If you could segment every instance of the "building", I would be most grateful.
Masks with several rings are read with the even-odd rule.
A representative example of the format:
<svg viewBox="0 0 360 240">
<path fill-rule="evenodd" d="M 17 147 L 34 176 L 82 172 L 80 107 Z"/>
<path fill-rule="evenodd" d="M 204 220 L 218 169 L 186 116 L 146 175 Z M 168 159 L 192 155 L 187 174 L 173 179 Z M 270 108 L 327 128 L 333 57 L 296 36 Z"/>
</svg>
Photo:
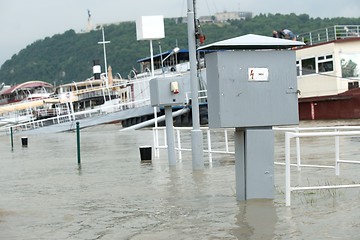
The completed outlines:
<svg viewBox="0 0 360 240">
<path fill-rule="evenodd" d="M 225 12 L 227 11 L 220 13 L 216 13 L 215 16 L 215 21 L 218 22 L 224 22 L 230 20 L 244 20 L 252 18 L 252 12 L 240 12 L 236 11 L 232 12 Z"/>
<path fill-rule="evenodd" d="M 300 92 L 299 99 L 300 119 L 325 119 L 348 118 L 360 118 L 360 91 L 359 87 L 360 75 L 360 26 L 354 25 L 337 25 L 337 26 L 299 35 L 298 40 L 306 42 L 308 46 L 296 49 L 298 84 L 298 88 Z"/>
</svg>

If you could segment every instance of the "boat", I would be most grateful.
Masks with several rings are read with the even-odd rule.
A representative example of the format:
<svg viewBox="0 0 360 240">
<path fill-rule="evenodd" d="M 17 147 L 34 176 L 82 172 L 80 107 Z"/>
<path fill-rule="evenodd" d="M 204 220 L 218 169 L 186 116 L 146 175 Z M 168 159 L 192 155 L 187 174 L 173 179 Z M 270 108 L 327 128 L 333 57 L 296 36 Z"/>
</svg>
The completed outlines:
<svg viewBox="0 0 360 240">
<path fill-rule="evenodd" d="M 299 120 L 351 119 L 360 118 L 360 90 L 359 86 L 360 74 L 360 25 L 337 25 L 298 35 L 298 38 L 308 45 L 295 50 L 297 59 L 298 89 L 300 90 L 299 101 Z"/>
<path fill-rule="evenodd" d="M 132 70 L 127 79 L 124 81 L 119 73 L 114 78 L 111 72 L 107 72 L 100 77 L 100 66 L 95 65 L 94 60 L 94 77 L 81 82 L 75 82 L 59 86 L 51 97 L 50 107 L 37 112 L 36 118 L 24 123 L 13 126 L 16 132 L 24 130 L 34 132 L 65 131 L 74 129 L 74 122 L 77 121 L 84 127 L 115 121 L 121 121 L 123 127 L 130 126 L 145 121 L 149 118 L 156 118 L 158 113 L 163 114 L 163 109 L 151 107 L 150 98 L 149 80 L 158 77 L 183 80 L 185 87 L 184 91 L 190 96 L 190 73 L 189 52 L 176 47 L 173 51 L 161 52 L 157 56 L 140 60 L 141 70 L 139 74 L 137 71 Z M 202 123 L 207 123 L 206 82 L 205 70 L 201 65 L 205 62 L 199 58 L 198 63 L 198 77 L 200 84 L 200 99 L 203 108 L 200 112 Z M 189 115 L 178 114 L 175 123 L 190 125 L 192 120 L 191 111 L 183 111 Z M 110 41 L 105 41 L 104 28 L 102 28 L 102 35 L 103 39 L 102 43 L 104 48 L 104 56 L 105 68 L 107 71 L 105 44 Z M 192 97 L 188 97 L 185 105 L 179 108 L 191 108 Z M 204 40 L 198 24 L 196 35 L 200 41 Z M 149 68 L 151 59 L 156 63 L 157 68 L 150 71 Z M 196 99 L 196 109 L 198 106 L 198 99 Z M 46 130 L 43 130 L 43 126 L 47 126 Z M 193 66 L 191 69 L 193 73 Z"/>
<path fill-rule="evenodd" d="M 113 75 L 110 66 L 106 72 L 79 82 L 73 82 L 56 87 L 54 93 L 47 98 L 42 100 L 45 105 L 37 109 L 35 116 L 29 120 L 13 126 L 15 131 L 25 131 L 36 133 L 41 133 L 67 131 L 75 129 L 75 122 L 80 122 L 81 128 L 111 122 L 121 122 L 123 129 L 149 120 L 164 113 L 164 109 L 151 107 L 149 81 L 154 78 L 177 78 L 184 81 L 187 101 L 184 106 L 174 107 L 174 111 L 184 108 L 191 109 L 189 51 L 177 47 L 172 50 L 161 52 L 153 57 L 154 71 L 150 71 L 151 57 L 139 59 L 140 71 L 132 69 L 126 79 L 122 78 L 120 74 Z M 334 33 L 332 37 L 330 29 L 326 30 L 327 38 L 323 41 L 320 32 L 316 35 L 319 42 L 315 42 L 314 34 L 304 35 L 299 35 L 299 40 L 307 43 L 307 46 L 295 48 L 297 58 L 299 101 L 299 112 L 300 120 L 317 119 L 356 118 L 360 117 L 360 108 L 357 102 L 360 101 L 359 78 L 359 71 L 356 67 L 359 63 L 359 26 L 341 26 L 332 27 Z M 206 75 L 204 56 L 206 52 L 198 50 L 199 56 L 197 73 L 200 89 L 199 98 L 200 122 L 203 126 L 208 123 L 207 116 Z M 180 114 L 174 118 L 174 126 L 192 126 L 192 120 L 191 111 L 184 111 L 184 114 Z M 341 33 L 340 29 L 346 32 Z"/>
<path fill-rule="evenodd" d="M 147 115 L 153 112 L 153 108 L 150 104 L 150 99 L 144 95 L 136 95 L 134 89 L 140 89 L 145 88 L 143 82 L 136 80 L 131 81 L 118 78 L 113 78 L 110 65 L 107 74 L 101 74 L 99 79 L 95 78 L 94 76 L 83 81 L 69 83 L 62 85 L 56 87 L 54 93 L 50 95 L 48 99 L 41 100 L 48 105 L 42 105 L 42 108 L 32 109 L 31 111 L 34 117 L 22 123 L 12 125 L 14 132 L 27 131 L 27 134 L 31 134 L 67 131 L 75 129 L 75 122 L 79 122 L 82 128 L 121 120 L 130 117 L 135 117 Z M 8 132 L 10 126 L 6 126 Z"/>
<path fill-rule="evenodd" d="M 46 105 L 48 100 L 50 96 L 54 91 L 52 85 L 46 82 L 40 81 L 29 81 L 23 83 L 12 86 L 5 86 L 3 83 L 0 93 L 0 126 L 4 125 L 8 125 L 22 123 L 30 121 L 36 118 L 34 113 L 39 109 Z"/>
<path fill-rule="evenodd" d="M 187 107 L 191 108 L 191 94 L 190 73 L 189 52 L 188 50 L 175 47 L 174 49 L 163 52 L 153 56 L 154 68 L 153 74 L 150 69 L 151 57 L 146 57 L 138 60 L 139 67 L 140 71 L 139 72 L 132 70 L 128 76 L 129 81 L 140 81 L 147 87 L 143 88 L 134 88 L 135 95 L 144 94 L 150 101 L 150 96 L 149 81 L 154 78 L 168 78 L 181 79 L 184 83 L 187 101 L 188 104 L 181 106 L 177 106 L 173 107 L 173 111 Z M 199 87 L 199 101 L 200 121 L 202 125 L 208 124 L 207 113 L 206 80 L 205 60 L 204 58 L 206 51 L 199 51 L 199 63 L 197 77 L 198 75 Z M 190 111 L 179 116 L 174 119 L 174 126 L 192 126 L 192 113 Z M 122 127 L 129 127 L 135 124 L 154 118 L 154 113 L 146 116 L 133 117 L 122 120 Z M 157 110 L 157 114 L 160 116 L 165 114 L 163 107 Z"/>
<path fill-rule="evenodd" d="M 53 85 L 43 81 L 28 81 L 23 83 L 12 86 L 2 87 L 0 94 L 0 106 L 3 105 L 25 101 L 35 100 L 48 98 L 53 92 Z"/>
</svg>

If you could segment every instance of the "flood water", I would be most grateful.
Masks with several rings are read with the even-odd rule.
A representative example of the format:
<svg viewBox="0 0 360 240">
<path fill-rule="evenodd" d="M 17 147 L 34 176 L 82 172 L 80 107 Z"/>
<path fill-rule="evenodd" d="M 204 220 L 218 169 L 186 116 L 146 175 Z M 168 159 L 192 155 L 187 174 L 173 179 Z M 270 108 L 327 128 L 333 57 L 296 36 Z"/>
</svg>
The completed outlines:
<svg viewBox="0 0 360 240">
<path fill-rule="evenodd" d="M 71 132 L 28 136 L 28 147 L 21 147 L 20 134 L 14 136 L 14 150 L 10 145 L 10 136 L 0 135 L 0 239 L 10 240 L 15 239 L 141 239 L 360 239 L 360 188 L 293 192 L 291 207 L 285 207 L 285 167 L 280 165 L 275 165 L 275 198 L 271 200 L 252 200 L 237 202 L 235 192 L 235 171 L 233 155 L 213 155 L 213 164 L 209 165 L 206 155 L 204 171 L 192 171 L 191 153 L 183 153 L 183 160 L 177 162 L 176 167 L 169 168 L 166 150 L 160 150 L 160 158 L 146 163 L 140 162 L 139 145 L 152 145 L 152 133 L 150 129 L 121 132 L 117 124 L 99 126 L 81 130 L 81 169 L 77 163 L 76 132 Z M 328 185 L 336 183 L 360 183 L 360 166 L 351 164 L 341 166 L 341 177 L 336 177 L 333 169 L 303 168 L 301 172 L 292 169 L 292 185 Z M 303 160 L 331 164 L 334 157 L 334 138 L 311 139 L 302 140 Z M 359 161 L 360 137 L 341 138 L 341 155 Z M 275 150 L 275 161 L 284 161 L 284 140 L 283 133 L 276 133 Z M 299 126 L 356 124 L 360 122 L 304 122 Z M 220 135 L 212 139 L 218 142 L 223 141 Z"/>
</svg>

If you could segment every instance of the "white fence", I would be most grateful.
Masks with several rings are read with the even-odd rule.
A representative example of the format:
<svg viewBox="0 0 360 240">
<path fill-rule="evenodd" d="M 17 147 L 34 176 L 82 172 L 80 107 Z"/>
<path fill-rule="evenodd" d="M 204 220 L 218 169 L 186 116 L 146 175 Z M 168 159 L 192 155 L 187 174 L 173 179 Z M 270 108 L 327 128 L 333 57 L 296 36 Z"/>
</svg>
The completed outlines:
<svg viewBox="0 0 360 240">
<path fill-rule="evenodd" d="M 206 139 L 204 153 L 208 153 L 209 165 L 212 166 L 212 157 L 213 153 L 224 154 L 235 154 L 235 152 L 229 150 L 229 142 L 228 131 L 234 131 L 234 129 L 225 129 L 217 130 L 217 132 L 222 132 L 224 137 L 224 143 L 222 146 L 214 148 L 214 144 L 211 143 L 212 135 L 210 129 L 207 127 L 201 127 L 200 129 L 206 133 Z M 159 157 L 159 149 L 167 149 L 166 134 L 166 127 L 153 127 L 153 134 L 155 153 L 155 157 Z M 174 127 L 175 135 L 175 149 L 178 153 L 178 158 L 181 162 L 182 158 L 182 151 L 191 151 L 191 148 L 184 148 L 183 143 L 184 131 L 189 132 L 192 130 L 192 127 Z M 163 144 L 159 144 L 159 132 L 162 131 L 164 135 L 164 140 Z"/>
<path fill-rule="evenodd" d="M 299 172 L 302 167 L 306 167 L 334 169 L 335 175 L 340 176 L 340 164 L 360 164 L 360 161 L 355 160 L 341 159 L 340 156 L 340 137 L 349 136 L 360 136 L 360 127 L 354 126 L 341 126 L 339 127 L 334 127 L 290 128 L 272 128 L 276 131 L 281 131 L 285 132 L 285 162 L 274 162 L 278 165 L 285 165 L 285 190 L 286 206 L 290 206 L 291 202 L 291 192 L 295 191 L 316 190 L 327 189 L 360 187 L 360 184 L 356 184 L 316 186 L 296 186 L 298 187 L 291 186 L 291 166 L 295 166 Z M 333 165 L 315 164 L 303 164 L 301 157 L 301 145 L 300 138 L 307 138 L 334 137 L 334 147 L 335 153 L 333 163 Z M 235 131 L 232 129 L 215 130 L 219 133 L 219 131 L 223 131 L 224 143 L 219 150 L 219 143 L 215 150 L 214 145 L 211 141 L 212 137 L 212 133 L 208 127 L 203 127 L 201 128 L 206 134 L 206 139 L 204 153 L 208 153 L 209 161 L 209 165 L 212 166 L 212 153 L 225 154 L 235 154 L 234 150 L 229 150 L 229 142 L 228 131 Z M 159 149 L 165 149 L 167 148 L 165 127 L 155 127 L 153 130 L 155 154 L 155 157 L 159 157 Z M 183 148 L 183 135 L 182 131 L 186 131 L 190 132 L 192 128 L 174 127 L 176 133 L 175 138 L 176 151 L 178 152 L 178 157 L 181 162 L 182 158 L 182 151 L 191 151 L 191 148 Z M 291 163 L 291 139 L 294 139 L 295 138 L 296 142 L 295 146 L 296 150 L 296 163 Z M 164 142 L 161 146 L 159 143 L 159 131 L 163 131 L 164 137 Z"/>
<path fill-rule="evenodd" d="M 356 37 L 360 37 L 360 25 L 334 25 L 336 26 L 316 30 L 311 32 L 306 33 L 302 33 L 298 35 L 298 40 L 302 41 L 308 44 L 309 45 L 319 44 L 320 43 L 327 42 L 339 39 L 351 38 Z"/>
<path fill-rule="evenodd" d="M 345 136 L 360 136 L 360 127 L 355 127 L 343 126 L 341 127 L 331 127 L 309 128 L 286 128 L 282 129 L 277 127 L 277 130 L 289 130 L 285 132 L 285 190 L 286 206 L 291 206 L 291 192 L 295 191 L 314 190 L 330 189 L 343 188 L 347 188 L 360 187 L 360 184 L 329 185 L 325 185 L 309 186 L 303 187 L 299 186 L 295 187 L 291 186 L 291 166 L 296 166 L 299 171 L 303 167 L 335 168 L 335 175 L 340 176 L 340 163 L 360 164 L 360 161 L 352 160 L 340 159 L 340 137 Z M 323 165 L 303 164 L 301 163 L 300 144 L 300 139 L 305 137 L 334 137 L 334 150 L 335 148 L 334 165 Z M 296 138 L 297 164 L 291 164 L 291 146 L 290 142 L 292 138 Z M 309 131 L 307 132 L 299 132 L 301 131 Z M 288 132 L 293 131 L 295 132 Z"/>
</svg>

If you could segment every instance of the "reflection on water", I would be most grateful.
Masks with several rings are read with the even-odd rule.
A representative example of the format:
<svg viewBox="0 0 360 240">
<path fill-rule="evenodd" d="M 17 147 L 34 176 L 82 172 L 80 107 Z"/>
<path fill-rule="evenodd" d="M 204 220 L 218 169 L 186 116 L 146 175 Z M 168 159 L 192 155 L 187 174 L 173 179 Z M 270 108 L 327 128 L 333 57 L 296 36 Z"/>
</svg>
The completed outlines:
<svg viewBox="0 0 360 240">
<path fill-rule="evenodd" d="M 275 228 L 277 221 L 276 209 L 272 200 L 249 200 L 245 202 L 239 202 L 238 206 L 239 208 L 238 212 L 236 215 L 236 225 L 238 225 L 238 228 L 236 228 L 232 231 L 234 235 L 239 239 L 270 239 L 274 236 Z"/>
<path fill-rule="evenodd" d="M 274 200 L 252 200 L 237 203 L 235 195 L 235 177 L 233 155 L 225 156 L 213 155 L 213 165 L 206 164 L 204 171 L 192 171 L 191 153 L 183 153 L 183 160 L 173 168 L 169 168 L 165 150 L 161 150 L 161 157 L 150 162 L 141 162 L 138 146 L 152 144 L 152 135 L 150 130 L 141 130 L 126 132 L 118 132 L 119 125 L 105 125 L 81 130 L 81 169 L 77 167 L 76 144 L 76 133 L 66 133 L 29 136 L 29 144 L 27 148 L 21 148 L 20 136 L 14 136 L 14 151 L 11 151 L 9 136 L 0 136 L 0 239 L 321 239 L 336 238 L 357 239 L 360 233 L 359 202 L 360 191 L 356 189 L 293 193 L 292 207 L 285 207 L 284 184 L 284 166 L 275 166 L 275 187 L 276 191 Z M 304 170 L 293 175 L 299 183 L 331 181 L 326 178 L 335 176 L 332 171 Z M 311 141 L 304 155 L 314 157 L 324 147 L 325 152 L 320 158 L 326 158 L 332 156 L 325 146 L 333 145 L 333 140 Z M 359 143 L 357 139 L 351 138 L 341 140 L 348 155 L 354 156 Z M 341 169 L 347 178 L 357 181 L 359 169 L 353 166 L 345 167 Z M 283 160 L 283 135 L 276 135 L 276 160 Z"/>
</svg>

